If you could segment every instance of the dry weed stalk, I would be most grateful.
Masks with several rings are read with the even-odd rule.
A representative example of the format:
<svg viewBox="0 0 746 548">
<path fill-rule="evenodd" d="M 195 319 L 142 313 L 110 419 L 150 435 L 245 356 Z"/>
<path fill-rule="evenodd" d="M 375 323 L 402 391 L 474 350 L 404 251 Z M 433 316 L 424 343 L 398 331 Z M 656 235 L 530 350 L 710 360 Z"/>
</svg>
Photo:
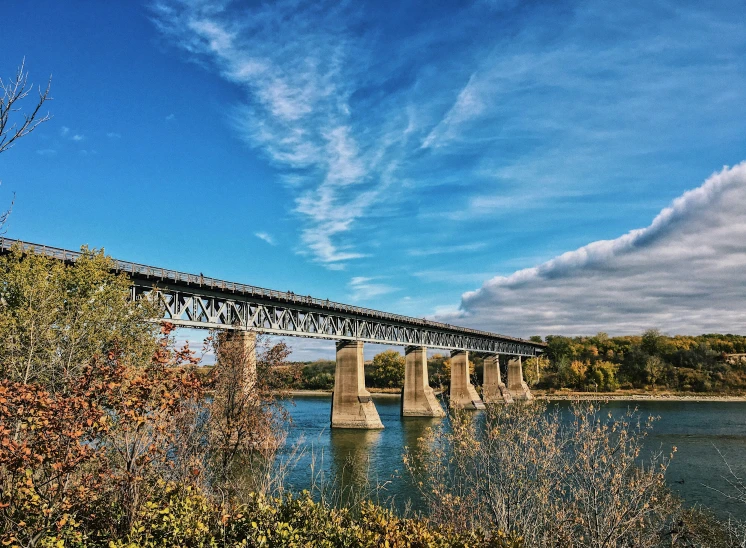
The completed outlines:
<svg viewBox="0 0 746 548">
<path fill-rule="evenodd" d="M 502 531 L 521 536 L 528 546 L 658 546 L 663 538 L 670 539 L 671 509 L 664 501 L 664 475 L 670 459 L 658 453 L 641 460 L 642 443 L 652 421 L 640 423 L 635 410 L 617 418 L 606 412 L 595 402 L 576 402 L 569 410 L 569 420 L 559 411 L 540 403 L 490 407 L 481 417 L 458 412 L 444 425 L 428 431 L 416 448 L 407 450 L 404 463 L 413 474 L 431 517 L 437 523 L 460 530 Z"/>
</svg>

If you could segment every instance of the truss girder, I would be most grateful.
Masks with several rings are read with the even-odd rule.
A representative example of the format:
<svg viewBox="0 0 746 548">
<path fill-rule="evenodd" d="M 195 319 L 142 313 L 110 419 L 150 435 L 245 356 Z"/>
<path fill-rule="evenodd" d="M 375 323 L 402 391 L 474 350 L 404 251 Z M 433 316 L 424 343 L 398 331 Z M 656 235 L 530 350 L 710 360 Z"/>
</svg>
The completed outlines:
<svg viewBox="0 0 746 548">
<path fill-rule="evenodd" d="M 251 330 L 270 334 L 341 340 L 356 340 L 373 343 L 400 345 L 413 345 L 435 348 L 497 354 L 533 356 L 541 352 L 539 347 L 495 336 L 491 337 L 459 332 L 457 327 L 451 330 L 406 325 L 391 321 L 362 317 L 325 310 L 316 310 L 292 306 L 285 303 L 275 304 L 239 297 L 235 299 L 190 293 L 175 289 L 159 288 L 156 296 L 162 308 L 164 319 L 178 326 L 202 328 Z M 154 291 L 152 286 L 135 285 L 133 289 L 133 299 Z"/>
</svg>

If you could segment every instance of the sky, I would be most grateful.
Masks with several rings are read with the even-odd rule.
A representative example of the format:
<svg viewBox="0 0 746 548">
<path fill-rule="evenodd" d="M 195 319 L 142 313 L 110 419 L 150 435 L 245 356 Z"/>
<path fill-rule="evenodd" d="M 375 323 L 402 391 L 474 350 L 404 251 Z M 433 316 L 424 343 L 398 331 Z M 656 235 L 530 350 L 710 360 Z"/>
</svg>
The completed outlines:
<svg viewBox="0 0 746 548">
<path fill-rule="evenodd" d="M 746 333 L 746 96 L 746 5 L 742 0 L 702 2 L 649 0 L 644 1 L 304 2 L 246 2 L 219 0 L 92 1 L 4 0 L 0 37 L 0 77 L 10 77 L 24 58 L 32 82 L 43 85 L 52 74 L 51 119 L 0 156 L 0 204 L 15 202 L 5 236 L 66 248 L 97 247 L 118 258 L 523 337 L 533 335 L 636 334 L 653 327 L 670 334 Z M 333 356 L 333 342 L 290 339 L 296 360 Z"/>
</svg>

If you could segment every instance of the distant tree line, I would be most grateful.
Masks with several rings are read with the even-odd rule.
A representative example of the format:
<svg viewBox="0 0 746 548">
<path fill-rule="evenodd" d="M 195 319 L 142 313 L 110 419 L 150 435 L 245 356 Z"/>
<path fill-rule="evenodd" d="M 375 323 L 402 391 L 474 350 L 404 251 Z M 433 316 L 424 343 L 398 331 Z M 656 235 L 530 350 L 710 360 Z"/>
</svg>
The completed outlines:
<svg viewBox="0 0 746 548">
<path fill-rule="evenodd" d="M 334 386 L 334 376 L 336 365 L 335 360 L 318 360 L 305 362 L 292 362 L 287 366 L 273 372 L 271 383 L 278 389 L 313 390 L 332 390 Z M 374 356 L 373 360 L 365 364 L 366 386 L 370 388 L 389 389 L 401 389 L 404 383 L 405 367 L 405 357 L 395 350 L 386 350 Z M 447 389 L 450 383 L 450 358 L 446 355 L 437 353 L 428 358 L 429 384 L 437 389 Z M 471 371 L 475 382 L 481 382 L 483 358 L 475 356 L 470 356 Z"/>
<path fill-rule="evenodd" d="M 530 386 L 542 389 L 565 389 L 608 392 L 623 389 L 650 390 L 669 390 L 685 392 L 746 392 L 746 355 L 746 336 L 730 334 L 705 334 L 697 336 L 667 336 L 654 329 L 640 335 L 611 337 L 602 332 L 590 337 L 570 337 L 551 335 L 546 337 L 547 351 L 543 356 L 524 360 L 524 377 Z M 318 360 L 311 362 L 296 362 L 273 373 L 272 386 L 301 390 L 332 390 L 334 386 L 335 361 L 331 360 Z M 366 387 L 384 389 L 400 389 L 404 382 L 405 357 L 394 349 L 378 353 L 365 367 Z M 428 358 L 429 381 L 432 387 L 447 390 L 450 382 L 450 358 L 443 354 L 434 354 Z M 481 386 L 483 371 L 483 357 L 471 354 L 470 363 L 473 382 Z M 537 342 L 543 339 L 535 336 Z"/>
<path fill-rule="evenodd" d="M 612 337 L 602 332 L 590 337 L 546 336 L 546 359 L 540 360 L 537 369 L 533 360 L 523 369 L 530 383 L 541 388 L 610 391 L 620 389 L 665 389 L 688 392 L 725 392 L 746 390 L 746 360 L 734 355 L 746 353 L 746 337 L 732 334 L 705 334 L 697 336 L 666 336 L 655 330 L 648 330 L 641 335 Z"/>
</svg>

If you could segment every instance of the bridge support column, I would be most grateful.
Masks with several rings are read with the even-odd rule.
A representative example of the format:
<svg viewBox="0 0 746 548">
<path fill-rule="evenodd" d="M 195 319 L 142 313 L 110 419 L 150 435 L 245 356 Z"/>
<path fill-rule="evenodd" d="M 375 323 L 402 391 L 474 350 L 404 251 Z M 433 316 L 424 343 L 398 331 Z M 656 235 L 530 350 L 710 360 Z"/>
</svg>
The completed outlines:
<svg viewBox="0 0 746 548">
<path fill-rule="evenodd" d="M 457 409 L 484 409 L 485 407 L 476 390 L 470 381 L 469 372 L 468 351 L 451 351 L 451 375 L 450 398 L 450 407 Z"/>
<path fill-rule="evenodd" d="M 331 428 L 383 429 L 383 425 L 369 393 L 365 388 L 363 343 L 359 341 L 340 341 L 337 343 L 336 358 L 335 383 L 332 401 Z"/>
<path fill-rule="evenodd" d="M 506 386 L 502 381 L 501 377 L 499 359 L 499 355 L 493 355 L 484 359 L 484 368 L 483 397 L 484 403 L 512 403 L 512 398 Z"/>
<path fill-rule="evenodd" d="M 257 379 L 256 358 L 256 332 L 252 331 L 236 330 L 221 332 L 218 336 L 219 343 L 218 348 L 219 352 L 218 361 L 229 364 L 234 367 L 240 367 L 242 370 L 242 381 L 244 394 L 247 394 L 252 391 L 256 384 Z"/>
<path fill-rule="evenodd" d="M 511 395 L 514 400 L 534 400 L 533 396 L 530 392 L 530 390 L 523 377 L 521 356 L 511 359 L 508 364 L 508 389 Z"/>
<path fill-rule="evenodd" d="M 445 413 L 428 382 L 427 355 L 427 349 L 423 347 L 409 346 L 405 348 L 405 376 L 402 399 L 401 415 L 417 417 L 444 417 Z"/>
</svg>

